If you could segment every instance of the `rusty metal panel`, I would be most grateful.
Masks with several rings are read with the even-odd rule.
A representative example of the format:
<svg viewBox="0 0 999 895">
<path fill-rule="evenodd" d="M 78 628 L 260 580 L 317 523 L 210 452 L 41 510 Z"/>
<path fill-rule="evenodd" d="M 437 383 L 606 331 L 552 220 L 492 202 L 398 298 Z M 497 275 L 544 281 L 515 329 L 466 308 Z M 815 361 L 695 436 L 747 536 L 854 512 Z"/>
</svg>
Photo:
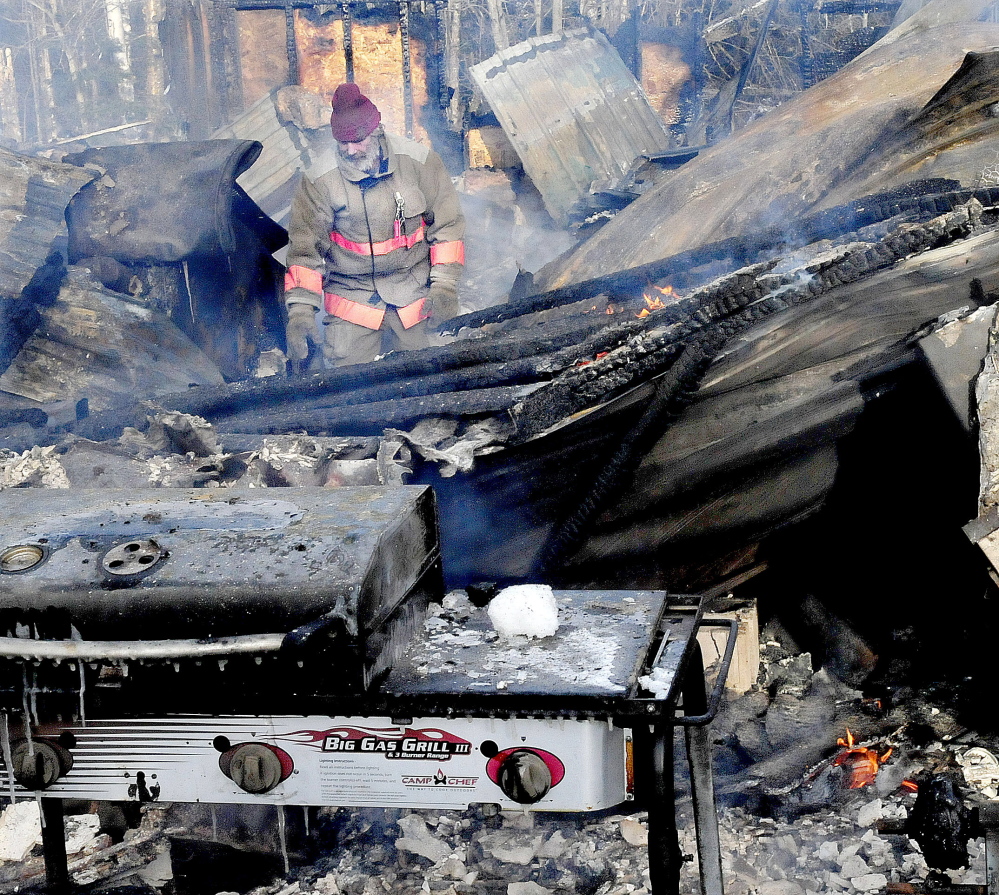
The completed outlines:
<svg viewBox="0 0 999 895">
<path fill-rule="evenodd" d="M 615 182 L 623 178 L 644 155 L 669 149 L 669 135 L 661 118 L 653 110 L 643 90 L 606 38 L 594 29 L 582 28 L 530 39 L 498 53 L 470 69 L 474 81 L 488 101 L 555 221 L 564 224 L 584 213 L 593 182 Z"/>
</svg>

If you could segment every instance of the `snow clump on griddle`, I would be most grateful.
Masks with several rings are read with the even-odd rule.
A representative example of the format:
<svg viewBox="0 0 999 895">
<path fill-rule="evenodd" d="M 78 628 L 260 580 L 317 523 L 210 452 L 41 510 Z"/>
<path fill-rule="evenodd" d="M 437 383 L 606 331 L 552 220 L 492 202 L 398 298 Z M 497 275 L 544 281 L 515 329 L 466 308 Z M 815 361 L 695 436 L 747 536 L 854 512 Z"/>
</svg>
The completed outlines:
<svg viewBox="0 0 999 895">
<path fill-rule="evenodd" d="M 488 614 L 493 627 L 502 637 L 509 638 L 520 636 L 532 638 L 542 638 L 554 635 L 559 626 L 557 602 L 551 587 L 546 585 L 515 585 L 502 589 L 488 604 Z"/>
</svg>

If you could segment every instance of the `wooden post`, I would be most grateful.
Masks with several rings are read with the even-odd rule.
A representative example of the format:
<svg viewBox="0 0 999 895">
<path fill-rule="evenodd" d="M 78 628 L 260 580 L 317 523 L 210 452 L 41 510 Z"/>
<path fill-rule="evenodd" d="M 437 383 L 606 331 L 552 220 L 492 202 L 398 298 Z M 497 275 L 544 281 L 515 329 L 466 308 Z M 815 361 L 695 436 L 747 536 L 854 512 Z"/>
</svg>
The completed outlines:
<svg viewBox="0 0 999 895">
<path fill-rule="evenodd" d="M 55 99 L 52 89 L 52 73 L 50 61 L 45 43 L 45 35 L 36 21 L 32 19 L 28 21 L 29 39 L 29 60 L 31 73 L 36 129 L 36 142 L 45 143 L 56 136 L 54 118 Z"/>
<path fill-rule="evenodd" d="M 295 26 L 295 16 L 294 5 L 290 2 L 286 2 L 284 8 L 286 28 L 286 48 L 288 64 L 289 84 L 296 85 L 300 83 L 300 77 Z"/>
<path fill-rule="evenodd" d="M 341 18 L 343 33 L 343 46 L 345 65 L 346 79 L 348 83 L 353 83 L 355 79 L 352 26 L 352 16 L 349 2 L 345 1 L 341 3 Z"/>
<path fill-rule="evenodd" d="M 461 130 L 463 113 L 460 95 L 460 74 L 462 43 L 461 38 L 461 16 L 463 0 L 450 0 L 445 8 L 446 30 L 444 63 L 446 84 L 451 90 L 451 96 L 446 115 L 452 129 Z"/>
<path fill-rule="evenodd" d="M 131 54 L 128 34 L 130 33 L 129 10 L 124 0 L 105 0 L 105 9 L 108 35 L 117 46 L 114 52 L 115 59 L 121 75 L 117 90 L 120 100 L 126 103 L 134 100 L 134 78 L 131 66 Z"/>
<path fill-rule="evenodd" d="M 412 81 L 409 5 L 408 0 L 399 0 L 399 26 L 402 55 L 403 95 L 405 130 L 406 137 L 412 140 L 414 125 L 414 113 Z"/>
</svg>

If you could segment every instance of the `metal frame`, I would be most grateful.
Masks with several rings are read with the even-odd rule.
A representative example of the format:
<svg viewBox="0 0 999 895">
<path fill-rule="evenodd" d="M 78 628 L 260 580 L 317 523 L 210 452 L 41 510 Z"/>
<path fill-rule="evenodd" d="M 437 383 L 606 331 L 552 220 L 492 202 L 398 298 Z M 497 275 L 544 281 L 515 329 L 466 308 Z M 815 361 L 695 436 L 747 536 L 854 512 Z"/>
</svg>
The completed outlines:
<svg viewBox="0 0 999 895">
<path fill-rule="evenodd" d="M 703 620 L 700 603 L 692 612 L 689 606 L 677 612 L 665 612 L 660 621 L 660 631 L 666 633 L 648 670 L 659 668 L 672 675 L 672 684 L 664 697 L 650 698 L 636 697 L 617 701 L 616 707 L 607 713 L 614 723 L 631 729 L 634 747 L 636 802 L 648 811 L 650 877 L 655 895 L 678 895 L 683 856 L 679 844 L 674 798 L 675 775 L 673 747 L 677 727 L 684 728 L 693 803 L 702 895 L 724 895 L 722 869 L 711 761 L 711 744 L 708 725 L 717 712 L 734 651 L 737 623 L 733 620 Z M 64 839 L 63 799 L 42 794 L 43 844 L 48 887 L 54 891 L 66 891 L 70 886 Z M 711 695 L 706 694 L 703 660 L 696 634 L 701 625 L 729 628 L 728 640 Z M 402 694 L 390 698 L 382 697 L 382 707 L 412 714 L 419 706 Z M 510 706 L 502 712 L 517 716 L 516 706 Z M 604 714 L 608 706 L 600 705 L 598 714 Z"/>
</svg>

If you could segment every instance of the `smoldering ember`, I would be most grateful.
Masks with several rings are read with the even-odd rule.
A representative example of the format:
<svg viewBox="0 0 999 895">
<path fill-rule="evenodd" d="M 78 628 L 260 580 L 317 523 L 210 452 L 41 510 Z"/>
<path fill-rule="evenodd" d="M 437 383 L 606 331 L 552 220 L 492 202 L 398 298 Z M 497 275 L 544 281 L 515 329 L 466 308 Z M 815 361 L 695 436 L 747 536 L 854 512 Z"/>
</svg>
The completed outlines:
<svg viewBox="0 0 999 895">
<path fill-rule="evenodd" d="M 0 892 L 491 895 L 809 895 L 821 893 L 999 895 L 999 732 L 994 654 L 999 621 L 999 8 L 994 0 L 652 0 L 646 3 L 188 0 L 9 0 L 0 16 Z M 409 329 L 375 287 L 376 271 L 417 271 L 431 317 Z M 385 308 L 397 347 L 361 364 L 337 339 Z M 302 209 L 341 168 L 348 198 L 310 248 Z M 349 290 L 349 262 L 371 271 L 371 301 Z M 456 317 L 444 312 L 463 248 Z M 325 303 L 313 332 L 302 293 Z M 336 230 L 352 214 L 365 237 Z"/>
</svg>

